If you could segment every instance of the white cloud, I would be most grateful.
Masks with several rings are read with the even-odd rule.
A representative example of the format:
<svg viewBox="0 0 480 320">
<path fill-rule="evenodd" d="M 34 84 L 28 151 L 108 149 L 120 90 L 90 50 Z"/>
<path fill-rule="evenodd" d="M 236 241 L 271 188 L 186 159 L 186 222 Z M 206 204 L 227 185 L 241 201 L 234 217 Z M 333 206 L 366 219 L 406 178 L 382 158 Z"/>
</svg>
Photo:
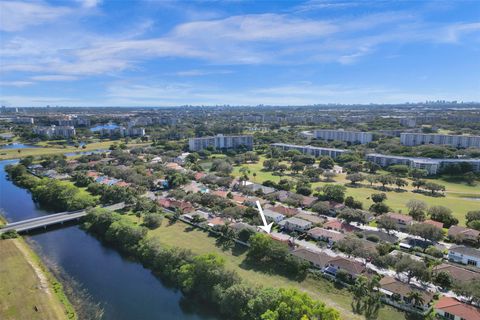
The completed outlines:
<svg viewBox="0 0 480 320">
<path fill-rule="evenodd" d="M 29 79 L 31 79 L 35 81 L 70 81 L 77 80 L 78 78 L 73 76 L 63 75 L 41 75 L 37 76 L 33 76 Z"/>
<path fill-rule="evenodd" d="M 31 2 L 9 1 L 0 1 L 0 30 L 10 32 L 19 31 L 31 26 L 39 25 L 49 21 L 53 21 L 71 13 L 71 9 L 64 7 L 58 7 L 50 6 L 41 2 Z"/>
<path fill-rule="evenodd" d="M 9 86 L 16 87 L 23 87 L 28 86 L 34 84 L 34 82 L 28 81 L 0 81 L 0 87 L 4 86 L 5 87 Z"/>
<path fill-rule="evenodd" d="M 102 3 L 102 0 L 76 0 L 81 3 L 83 7 L 88 8 L 92 8 L 96 7 Z"/>
</svg>

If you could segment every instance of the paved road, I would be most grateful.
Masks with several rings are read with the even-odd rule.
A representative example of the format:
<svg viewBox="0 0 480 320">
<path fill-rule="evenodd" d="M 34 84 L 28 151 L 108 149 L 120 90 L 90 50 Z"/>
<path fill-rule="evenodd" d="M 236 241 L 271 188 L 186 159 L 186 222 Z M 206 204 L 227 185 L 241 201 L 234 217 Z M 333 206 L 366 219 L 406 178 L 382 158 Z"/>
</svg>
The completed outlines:
<svg viewBox="0 0 480 320">
<path fill-rule="evenodd" d="M 14 230 L 18 232 L 22 232 L 32 230 L 43 227 L 75 220 L 79 219 L 87 214 L 86 210 L 78 210 L 80 211 L 58 213 L 25 220 L 11 223 L 0 229 L 0 233 L 2 233 L 10 230 Z M 115 211 L 124 208 L 125 204 L 123 202 L 112 205 L 104 207 L 106 209 Z"/>
</svg>

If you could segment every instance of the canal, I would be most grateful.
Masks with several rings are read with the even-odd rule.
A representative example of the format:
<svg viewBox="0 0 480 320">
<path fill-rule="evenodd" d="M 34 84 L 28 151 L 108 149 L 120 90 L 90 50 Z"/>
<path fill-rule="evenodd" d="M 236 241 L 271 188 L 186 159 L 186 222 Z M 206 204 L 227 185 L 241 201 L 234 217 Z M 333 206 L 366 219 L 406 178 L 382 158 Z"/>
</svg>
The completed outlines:
<svg viewBox="0 0 480 320">
<path fill-rule="evenodd" d="M 29 242 L 33 242 L 34 248 L 41 257 L 51 265 L 56 265 L 62 274 L 60 279 L 70 279 L 81 287 L 90 297 L 93 303 L 98 304 L 104 311 L 102 319 L 113 320 L 142 319 L 189 319 L 208 320 L 216 318 L 200 307 L 192 305 L 189 301 L 184 299 L 180 292 L 166 286 L 140 264 L 126 259 L 113 249 L 104 245 L 95 238 L 82 230 L 76 225 L 28 236 Z M 18 187 L 8 180 L 4 169 L 7 164 L 15 163 L 15 160 L 0 161 L 0 208 L 9 222 L 40 216 L 49 213 L 38 206 L 32 199 L 30 194 L 27 190 Z"/>
</svg>

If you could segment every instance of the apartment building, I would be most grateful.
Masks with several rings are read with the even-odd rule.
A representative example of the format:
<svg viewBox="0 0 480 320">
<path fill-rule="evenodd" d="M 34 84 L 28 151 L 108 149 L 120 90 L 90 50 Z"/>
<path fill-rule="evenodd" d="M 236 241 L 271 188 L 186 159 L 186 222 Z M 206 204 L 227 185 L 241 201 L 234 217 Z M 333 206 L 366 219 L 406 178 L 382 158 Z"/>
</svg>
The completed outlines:
<svg viewBox="0 0 480 320">
<path fill-rule="evenodd" d="M 66 116 L 65 118 L 59 119 L 57 121 L 58 125 L 61 126 L 80 126 L 87 127 L 91 125 L 91 123 L 90 119 L 82 117 L 72 116 Z"/>
<path fill-rule="evenodd" d="M 335 140 L 353 143 L 365 144 L 370 142 L 374 139 L 372 133 L 366 132 L 353 131 L 337 130 L 314 130 L 314 137 L 318 139 L 327 140 Z"/>
<path fill-rule="evenodd" d="M 58 136 L 66 138 L 70 138 L 75 136 L 76 135 L 76 131 L 74 127 L 72 126 L 59 126 L 51 125 L 53 126 L 41 127 L 37 127 L 33 128 L 33 133 L 43 136 L 46 136 L 50 138 L 56 136 Z"/>
<path fill-rule="evenodd" d="M 235 149 L 243 146 L 244 147 L 249 150 L 253 150 L 253 136 L 249 135 L 232 135 L 226 136 L 222 134 L 219 134 L 215 136 L 192 138 L 189 139 L 189 151 L 200 151 L 210 147 L 214 149 Z"/>
<path fill-rule="evenodd" d="M 281 143 L 274 143 L 270 146 L 281 149 L 285 151 L 292 150 L 297 150 L 305 154 L 311 155 L 316 157 L 325 156 L 329 156 L 334 159 L 343 154 L 349 152 L 349 150 L 341 149 L 327 148 L 310 146 L 306 145 L 297 145 Z"/>
<path fill-rule="evenodd" d="M 30 117 L 16 117 L 12 119 L 12 122 L 16 124 L 34 124 L 34 118 Z"/>
<path fill-rule="evenodd" d="M 101 135 L 104 136 L 113 136 L 128 137 L 141 136 L 139 137 L 145 136 L 145 128 L 141 127 L 131 127 L 127 128 L 123 127 L 119 127 L 117 128 L 103 128 L 101 131 Z"/>
<path fill-rule="evenodd" d="M 449 165 L 464 163 L 469 163 L 472 167 L 473 172 L 480 172 L 480 159 L 440 159 L 422 158 L 408 157 L 388 155 L 376 154 L 372 153 L 366 155 L 366 159 L 371 162 L 375 163 L 383 167 L 387 167 L 391 165 L 406 165 L 412 168 L 423 169 L 427 171 L 429 175 L 434 175 L 438 173 L 443 168 Z"/>
<path fill-rule="evenodd" d="M 427 144 L 442 145 L 447 145 L 460 148 L 469 148 L 471 147 L 480 148 L 480 136 L 454 135 L 433 134 L 411 133 L 401 133 L 400 140 L 402 145 L 410 146 L 414 146 Z"/>
</svg>

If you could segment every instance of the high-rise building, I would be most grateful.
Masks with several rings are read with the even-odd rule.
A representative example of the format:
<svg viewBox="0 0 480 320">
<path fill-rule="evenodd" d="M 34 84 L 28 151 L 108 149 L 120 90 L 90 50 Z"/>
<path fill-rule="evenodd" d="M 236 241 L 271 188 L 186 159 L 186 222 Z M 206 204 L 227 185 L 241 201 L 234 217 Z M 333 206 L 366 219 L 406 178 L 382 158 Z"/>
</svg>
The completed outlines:
<svg viewBox="0 0 480 320">
<path fill-rule="evenodd" d="M 423 145 L 427 144 L 442 145 L 447 145 L 460 148 L 466 148 L 473 147 L 480 148 L 480 136 L 456 135 L 433 134 L 411 133 L 401 133 L 400 140 L 402 145 L 411 146 Z"/>
<path fill-rule="evenodd" d="M 56 136 L 60 136 L 66 138 L 70 138 L 75 136 L 76 135 L 76 131 L 74 127 L 72 126 L 59 126 L 51 125 L 53 126 L 41 127 L 37 127 L 33 128 L 33 132 L 36 134 L 49 137 L 50 138 Z"/>
<path fill-rule="evenodd" d="M 305 154 L 311 155 L 316 157 L 325 156 L 329 156 L 332 158 L 336 158 L 341 155 L 349 152 L 349 150 L 329 148 L 309 146 L 310 145 L 297 145 L 281 143 L 274 143 L 270 146 L 281 149 L 285 151 L 292 150 L 297 150 Z"/>
<path fill-rule="evenodd" d="M 480 172 L 480 159 L 440 159 L 408 157 L 400 156 L 377 154 L 372 153 L 366 155 L 366 159 L 371 162 L 375 163 L 382 167 L 387 167 L 391 165 L 406 165 L 410 167 L 410 168 L 423 169 L 427 171 L 429 175 L 435 175 L 444 168 L 450 165 L 454 165 L 464 163 L 468 163 L 471 167 L 473 172 Z"/>
<path fill-rule="evenodd" d="M 189 151 L 199 151 L 210 147 L 214 149 L 236 149 L 243 146 L 248 150 L 253 150 L 253 136 L 249 135 L 230 135 L 226 136 L 221 134 L 215 136 L 192 138 L 189 139 Z"/>
<path fill-rule="evenodd" d="M 335 130 L 314 130 L 314 136 L 315 138 L 324 140 L 341 141 L 353 143 L 365 144 L 370 142 L 374 139 L 372 133 L 366 132 L 353 131 Z"/>
</svg>

